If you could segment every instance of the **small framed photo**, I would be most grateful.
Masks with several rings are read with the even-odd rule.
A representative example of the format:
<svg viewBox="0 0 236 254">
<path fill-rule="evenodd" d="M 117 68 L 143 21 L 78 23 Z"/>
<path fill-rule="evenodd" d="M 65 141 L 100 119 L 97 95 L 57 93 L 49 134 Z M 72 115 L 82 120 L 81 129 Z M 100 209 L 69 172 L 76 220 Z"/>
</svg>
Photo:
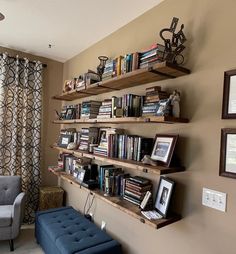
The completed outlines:
<svg viewBox="0 0 236 254">
<path fill-rule="evenodd" d="M 72 142 L 73 140 L 73 135 L 69 134 L 61 134 L 58 142 L 58 146 L 63 148 L 67 148 L 68 144 Z"/>
<path fill-rule="evenodd" d="M 169 206 L 172 194 L 173 193 L 174 183 L 171 179 L 161 176 L 157 192 L 157 194 L 154 206 L 158 213 L 160 214 L 165 218 L 167 217 L 168 211 Z"/>
<path fill-rule="evenodd" d="M 175 147 L 177 142 L 178 136 L 179 135 L 156 134 L 155 141 L 153 149 L 151 156 L 151 159 L 155 160 L 159 162 L 165 166 L 169 167 L 171 162 Z"/>
<path fill-rule="evenodd" d="M 65 117 L 66 120 L 75 119 L 76 111 L 76 109 L 74 108 L 67 108 L 66 112 Z"/>
<path fill-rule="evenodd" d="M 236 129 L 229 128 L 225 128 L 221 130 L 221 139 L 220 158 L 220 164 L 219 175 L 225 177 L 236 178 Z"/>
<path fill-rule="evenodd" d="M 227 70 L 224 74 L 224 83 L 223 96 L 222 115 L 222 119 L 236 119 L 236 69 L 228 71 Z"/>
<path fill-rule="evenodd" d="M 74 89 L 75 87 L 75 81 L 73 80 L 66 80 L 64 83 L 64 92 L 68 92 Z"/>
</svg>

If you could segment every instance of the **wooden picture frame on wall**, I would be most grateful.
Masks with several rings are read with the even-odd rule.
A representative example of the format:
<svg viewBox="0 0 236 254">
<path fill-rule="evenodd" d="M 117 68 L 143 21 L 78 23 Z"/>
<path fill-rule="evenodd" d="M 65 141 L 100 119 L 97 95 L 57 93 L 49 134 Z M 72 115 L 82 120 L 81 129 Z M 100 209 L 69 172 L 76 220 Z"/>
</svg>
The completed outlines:
<svg viewBox="0 0 236 254">
<path fill-rule="evenodd" d="M 220 164 L 219 175 L 225 177 L 236 178 L 236 128 L 223 128 L 225 129 L 221 129 L 221 139 L 220 158 Z"/>
<path fill-rule="evenodd" d="M 222 114 L 222 119 L 236 119 L 236 69 L 228 71 L 227 70 L 224 74 L 224 82 L 223 95 Z"/>
</svg>

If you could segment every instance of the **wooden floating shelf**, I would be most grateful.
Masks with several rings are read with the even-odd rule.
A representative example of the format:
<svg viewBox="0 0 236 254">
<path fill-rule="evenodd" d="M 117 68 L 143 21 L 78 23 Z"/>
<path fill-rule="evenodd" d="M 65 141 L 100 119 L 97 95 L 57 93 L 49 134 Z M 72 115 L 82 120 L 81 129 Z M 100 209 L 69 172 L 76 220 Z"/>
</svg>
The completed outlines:
<svg viewBox="0 0 236 254">
<path fill-rule="evenodd" d="M 116 165 L 122 167 L 137 170 L 146 173 L 151 173 L 161 175 L 172 173 L 180 172 L 185 170 L 185 168 L 180 166 L 178 167 L 174 167 L 154 166 L 146 165 L 140 162 L 135 161 L 131 160 L 122 159 L 106 157 L 104 156 L 91 154 L 83 151 L 71 150 L 61 148 L 53 144 L 52 148 L 56 149 L 61 152 L 66 153 L 72 154 L 76 157 L 82 157 L 82 156 L 96 160 Z"/>
<path fill-rule="evenodd" d="M 156 229 L 159 229 L 163 227 L 173 223 L 181 219 L 181 216 L 176 214 L 166 219 L 150 220 L 149 220 L 142 215 L 140 211 L 139 207 L 125 200 L 120 197 L 114 196 L 109 196 L 109 197 L 102 195 L 104 194 L 102 191 L 98 190 L 90 190 L 82 186 L 75 180 L 73 176 L 69 175 L 64 172 L 56 172 L 52 169 L 49 168 L 50 173 L 51 172 L 62 179 L 79 188 L 84 190 L 84 191 L 88 192 L 103 201 L 124 212 L 137 219 L 141 222 L 153 227 Z"/>
<path fill-rule="evenodd" d="M 78 99 L 109 92 L 128 88 L 157 81 L 159 81 L 172 78 L 176 78 L 190 73 L 190 70 L 167 62 L 163 62 L 155 64 L 151 67 L 136 70 L 104 81 L 98 82 L 88 86 L 87 88 L 79 91 L 74 90 L 54 96 L 53 99 L 71 101 Z"/>
<path fill-rule="evenodd" d="M 131 117 L 111 118 L 106 118 L 100 119 L 102 118 L 86 119 L 82 119 L 62 120 L 54 120 L 53 123 L 58 124 L 90 124 L 105 123 L 114 124 L 133 123 L 163 123 L 167 124 L 182 123 L 188 123 L 189 121 L 188 119 L 184 118 L 177 118 L 170 116 L 153 116 L 151 117 Z"/>
</svg>

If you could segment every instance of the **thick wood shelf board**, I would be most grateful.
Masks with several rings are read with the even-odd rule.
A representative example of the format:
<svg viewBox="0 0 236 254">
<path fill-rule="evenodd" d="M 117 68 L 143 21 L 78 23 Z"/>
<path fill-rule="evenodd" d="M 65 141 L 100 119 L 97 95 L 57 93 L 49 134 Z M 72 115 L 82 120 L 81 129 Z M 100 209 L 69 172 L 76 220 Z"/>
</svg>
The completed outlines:
<svg viewBox="0 0 236 254">
<path fill-rule="evenodd" d="M 173 64 L 165 62 L 161 62 L 156 64 L 151 67 L 137 70 L 112 78 L 113 79 L 103 81 L 90 85 L 85 89 L 78 91 L 73 90 L 69 92 L 63 93 L 64 94 L 54 96 L 53 99 L 71 101 L 77 99 L 88 97 L 92 95 L 96 95 L 113 91 L 118 90 L 149 83 L 166 79 L 175 78 L 185 75 L 189 74 L 191 71 L 183 67 L 177 66 Z"/>
<path fill-rule="evenodd" d="M 107 163 L 110 163 L 121 167 L 128 168 L 140 171 L 146 173 L 151 173 L 160 175 L 178 172 L 184 171 L 186 169 L 183 167 L 169 167 L 169 168 L 162 166 L 154 166 L 146 165 L 140 162 L 130 160 L 105 157 L 104 156 L 91 154 L 83 151 L 71 150 L 61 148 L 53 144 L 52 148 L 56 149 L 61 152 L 73 154 L 76 157 L 80 157 L 82 156 Z"/>
<path fill-rule="evenodd" d="M 108 196 L 104 196 L 104 193 L 99 190 L 90 190 L 80 185 L 73 177 L 73 176 L 69 175 L 64 172 L 55 172 L 54 170 L 49 168 L 49 171 L 64 180 L 87 192 L 89 192 L 96 197 L 124 212 L 137 219 L 141 222 L 158 229 L 173 223 L 181 219 L 181 218 L 178 214 L 166 219 L 152 220 L 150 220 L 146 219 L 141 213 L 139 207 L 125 200 L 120 197 L 112 196 L 106 197 Z"/>
<path fill-rule="evenodd" d="M 117 124 L 121 124 L 125 123 L 129 124 L 136 123 L 163 123 L 167 124 L 182 123 L 188 123 L 189 121 L 188 119 L 184 118 L 177 118 L 169 116 L 152 116 L 150 117 L 131 117 L 111 118 L 106 118 L 82 119 L 62 120 L 54 120 L 53 123 L 58 124 L 93 124 L 102 123 Z"/>
</svg>

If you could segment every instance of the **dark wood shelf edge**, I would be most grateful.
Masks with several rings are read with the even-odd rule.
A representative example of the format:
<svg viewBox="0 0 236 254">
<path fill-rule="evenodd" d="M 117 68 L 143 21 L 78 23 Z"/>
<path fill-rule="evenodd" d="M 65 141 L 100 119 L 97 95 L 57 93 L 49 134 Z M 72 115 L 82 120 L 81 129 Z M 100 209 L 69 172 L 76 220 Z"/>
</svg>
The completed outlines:
<svg viewBox="0 0 236 254">
<path fill-rule="evenodd" d="M 142 85 L 156 81 L 163 80 L 163 79 L 157 78 L 162 76 L 165 77 L 164 79 L 173 78 L 177 78 L 177 77 L 190 74 L 190 70 L 186 68 L 166 62 L 162 62 L 156 64 L 151 67 L 148 67 L 144 69 L 138 69 L 134 71 L 115 77 L 105 81 L 101 81 L 91 85 L 88 88 L 80 90 L 75 90 L 53 96 L 52 98 L 58 100 L 73 101 L 73 100 L 91 96 L 109 92 L 113 90 L 122 90 L 134 86 L 132 80 L 130 81 L 130 85 L 118 88 L 111 87 L 112 83 L 122 82 L 130 78 L 135 77 L 144 73 L 151 73 L 158 77 L 154 80 L 151 78 L 141 82 L 137 82 L 136 86 Z M 178 73 L 173 73 L 174 72 L 180 72 Z M 163 70 L 166 68 L 168 70 Z"/>
<path fill-rule="evenodd" d="M 177 118 L 170 116 L 156 116 L 158 117 L 153 116 L 147 117 L 131 117 L 111 118 L 104 118 L 100 119 L 96 118 L 90 119 L 78 119 L 58 120 L 54 120 L 53 123 L 56 124 L 98 124 L 102 123 L 111 124 L 130 124 L 135 123 L 145 124 L 149 123 L 168 124 L 189 123 L 189 119 L 185 118 Z"/>
<path fill-rule="evenodd" d="M 55 149 L 62 152 L 71 154 L 75 156 L 76 157 L 82 156 L 90 158 L 94 160 L 104 161 L 108 163 L 110 163 L 126 168 L 137 170 L 144 173 L 151 173 L 161 175 L 180 172 L 185 171 L 185 167 L 181 166 L 175 167 L 173 167 L 155 166 L 146 165 L 139 162 L 122 159 L 113 158 L 104 156 L 91 154 L 83 151 L 75 150 L 70 150 L 63 148 L 61 148 L 55 145 L 52 145 L 51 148 Z"/>
<path fill-rule="evenodd" d="M 140 221 L 141 223 L 146 224 L 156 229 L 159 229 L 163 227 L 173 223 L 180 220 L 181 216 L 176 214 L 172 214 L 171 217 L 164 219 L 165 218 L 158 220 L 149 220 L 142 215 L 141 212 L 133 212 L 138 210 L 138 207 L 131 203 L 118 197 L 106 197 L 102 194 L 100 190 L 90 190 L 80 185 L 77 181 L 72 178 L 74 177 L 63 172 L 56 172 L 52 169 L 49 168 L 49 171 L 58 177 L 83 190 L 100 199 L 116 208 L 133 217 Z M 126 207 L 121 205 L 117 202 L 112 201 L 112 199 L 118 200 L 122 203 L 127 205 L 130 206 L 130 209 Z"/>
</svg>

